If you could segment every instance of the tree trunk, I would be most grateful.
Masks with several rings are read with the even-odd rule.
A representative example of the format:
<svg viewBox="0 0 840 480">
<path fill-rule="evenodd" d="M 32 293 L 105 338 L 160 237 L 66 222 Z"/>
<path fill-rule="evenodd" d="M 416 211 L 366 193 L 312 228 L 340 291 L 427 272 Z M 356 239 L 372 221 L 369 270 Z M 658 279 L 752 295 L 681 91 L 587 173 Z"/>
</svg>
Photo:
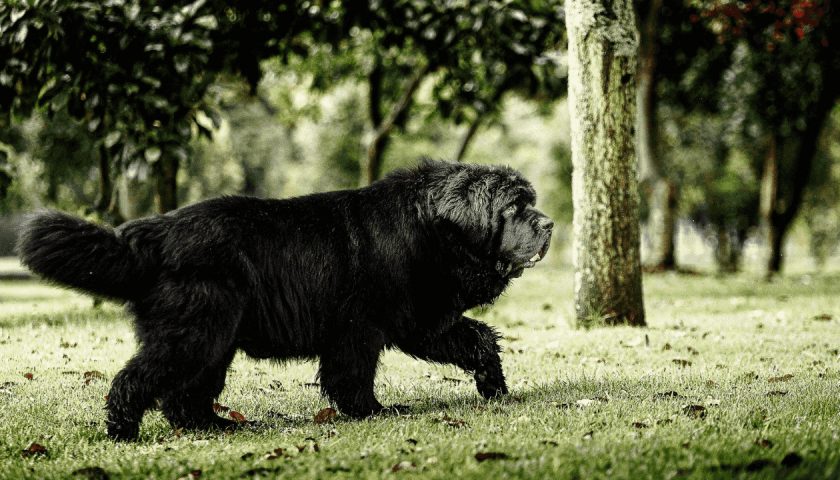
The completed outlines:
<svg viewBox="0 0 840 480">
<path fill-rule="evenodd" d="M 155 195 L 155 205 L 158 212 L 162 214 L 177 208 L 177 174 L 179 165 L 178 158 L 173 155 L 169 155 L 164 152 L 158 161 L 156 172 Z"/>
<path fill-rule="evenodd" d="M 573 174 L 575 294 L 576 317 L 581 324 L 592 323 L 593 319 L 609 324 L 645 325 L 640 262 L 637 165 L 634 143 L 637 44 L 633 9 L 631 0 L 571 0 L 566 3 L 566 18 L 569 41 L 569 96 Z"/>
<path fill-rule="evenodd" d="M 676 259 L 676 243 L 678 212 L 677 208 L 678 204 L 677 188 L 674 182 L 668 179 L 664 179 L 660 182 L 663 183 L 665 209 L 663 218 L 662 227 L 659 238 L 660 248 L 658 266 L 660 269 L 669 271 L 676 270 L 677 266 Z"/>
<path fill-rule="evenodd" d="M 455 161 L 460 162 L 462 161 L 470 144 L 478 130 L 484 115 L 477 114 L 476 118 L 471 122 L 461 141 L 457 152 L 455 156 Z"/>
<path fill-rule="evenodd" d="M 769 143 L 763 166 L 760 194 L 760 208 L 762 217 L 765 223 L 768 249 L 766 275 L 768 279 L 780 271 L 781 264 L 781 244 L 783 235 L 780 226 L 776 224 L 781 218 L 777 211 L 779 187 L 779 158 L 780 150 L 778 135 L 772 134 L 769 139 Z"/>
<path fill-rule="evenodd" d="M 97 199 L 94 205 L 94 210 L 100 213 L 107 211 L 111 203 L 113 192 L 113 185 L 110 172 L 110 158 L 108 150 L 105 145 L 100 145 L 99 149 L 98 170 L 99 190 Z"/>
<path fill-rule="evenodd" d="M 382 161 L 385 149 L 389 141 L 391 132 L 399 118 L 405 113 L 412 103 L 413 96 L 430 69 L 431 64 L 427 63 L 417 69 L 406 85 L 400 97 L 394 105 L 387 117 L 374 124 L 375 132 L 367 150 L 366 183 L 371 183 L 381 178 Z"/>
<path fill-rule="evenodd" d="M 639 12 L 639 28 L 640 36 L 639 49 L 637 103 L 637 150 L 639 157 L 640 180 L 650 185 L 648 203 L 650 213 L 647 222 L 654 240 L 652 265 L 656 271 L 668 271 L 677 269 L 675 255 L 677 214 L 676 209 L 676 184 L 670 179 L 656 151 L 658 126 L 656 114 L 657 104 L 656 88 L 657 80 L 657 33 L 662 0 L 650 0 L 645 2 Z"/>
</svg>

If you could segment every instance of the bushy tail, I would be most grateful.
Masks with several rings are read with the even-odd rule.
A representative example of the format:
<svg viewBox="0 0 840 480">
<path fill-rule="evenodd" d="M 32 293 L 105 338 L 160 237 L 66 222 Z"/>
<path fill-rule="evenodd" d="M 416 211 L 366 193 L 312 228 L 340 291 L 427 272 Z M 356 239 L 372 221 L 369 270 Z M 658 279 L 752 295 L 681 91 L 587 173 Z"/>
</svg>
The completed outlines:
<svg viewBox="0 0 840 480">
<path fill-rule="evenodd" d="M 16 248 L 23 264 L 34 272 L 51 281 L 96 295 L 126 300 L 137 297 L 145 276 L 140 261 L 124 241 L 117 236 L 113 230 L 60 212 L 48 211 L 30 215 L 21 226 Z"/>
</svg>

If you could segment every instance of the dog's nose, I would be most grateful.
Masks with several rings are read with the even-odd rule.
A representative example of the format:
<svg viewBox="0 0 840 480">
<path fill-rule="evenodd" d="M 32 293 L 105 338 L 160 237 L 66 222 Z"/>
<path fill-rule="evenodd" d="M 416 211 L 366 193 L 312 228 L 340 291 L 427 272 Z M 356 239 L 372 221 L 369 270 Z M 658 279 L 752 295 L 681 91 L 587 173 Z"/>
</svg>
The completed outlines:
<svg viewBox="0 0 840 480">
<path fill-rule="evenodd" d="M 541 217 L 538 222 L 538 225 L 541 229 L 545 230 L 549 230 L 553 229 L 554 224 L 553 220 L 548 217 Z"/>
</svg>

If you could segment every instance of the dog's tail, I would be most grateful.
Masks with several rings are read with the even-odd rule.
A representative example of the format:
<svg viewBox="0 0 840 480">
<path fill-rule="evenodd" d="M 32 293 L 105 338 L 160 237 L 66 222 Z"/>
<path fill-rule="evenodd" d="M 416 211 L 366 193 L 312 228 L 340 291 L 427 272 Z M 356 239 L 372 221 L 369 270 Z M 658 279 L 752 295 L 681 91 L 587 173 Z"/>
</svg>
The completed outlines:
<svg viewBox="0 0 840 480">
<path fill-rule="evenodd" d="M 145 273 L 140 259 L 133 253 L 128 244 L 111 229 L 57 211 L 47 211 L 30 215 L 21 226 L 16 247 L 22 263 L 34 272 L 50 281 L 95 295 L 124 300 L 134 298 L 139 293 Z"/>
</svg>

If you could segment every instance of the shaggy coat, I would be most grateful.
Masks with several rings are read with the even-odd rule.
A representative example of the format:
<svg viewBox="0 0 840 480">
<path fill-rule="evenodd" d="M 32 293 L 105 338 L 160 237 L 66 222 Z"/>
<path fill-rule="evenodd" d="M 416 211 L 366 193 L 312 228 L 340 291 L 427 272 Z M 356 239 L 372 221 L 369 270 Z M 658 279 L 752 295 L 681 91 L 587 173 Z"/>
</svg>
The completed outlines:
<svg viewBox="0 0 840 480">
<path fill-rule="evenodd" d="M 368 187 L 281 200 L 234 197 L 212 199 L 157 216 L 132 221 L 112 230 L 56 211 L 34 214 L 23 226 L 17 247 L 24 264 L 50 281 L 104 297 L 125 301 L 134 319 L 139 351 L 114 378 L 107 402 L 107 434 L 116 439 L 135 439 L 144 412 L 157 400 L 172 426 L 199 429 L 228 426 L 230 421 L 217 416 L 211 406 L 223 388 L 228 367 L 237 349 L 255 358 L 318 358 L 321 390 L 344 414 L 362 418 L 384 409 L 374 396 L 374 378 L 381 350 L 393 347 L 422 360 L 454 364 L 474 374 L 479 393 L 488 398 L 508 392 L 499 357 L 498 334 L 487 324 L 462 316 L 467 309 L 495 301 L 512 279 L 545 255 L 553 222 L 533 207 L 536 192 L 518 172 L 505 168 L 426 161 L 414 169 L 398 171 Z"/>
</svg>

